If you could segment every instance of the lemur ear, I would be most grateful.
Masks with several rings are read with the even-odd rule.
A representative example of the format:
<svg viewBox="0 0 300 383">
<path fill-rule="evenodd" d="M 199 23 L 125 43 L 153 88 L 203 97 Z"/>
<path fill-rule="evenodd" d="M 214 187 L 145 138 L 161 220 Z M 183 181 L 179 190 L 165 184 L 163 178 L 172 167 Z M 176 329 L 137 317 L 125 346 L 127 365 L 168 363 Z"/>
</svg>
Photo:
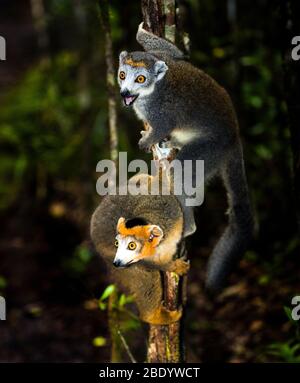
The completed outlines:
<svg viewBox="0 0 300 383">
<path fill-rule="evenodd" d="M 165 75 L 168 69 L 168 67 L 164 61 L 159 60 L 159 61 L 156 62 L 154 66 L 154 70 L 158 81 L 162 79 Z"/>
<path fill-rule="evenodd" d="M 119 56 L 119 62 L 122 63 L 123 63 L 123 59 L 128 55 L 128 52 L 126 51 L 122 51 Z"/>
<path fill-rule="evenodd" d="M 125 219 L 124 217 L 120 217 L 117 224 L 117 231 L 119 232 L 125 225 Z"/>
<path fill-rule="evenodd" d="M 159 226 L 155 225 L 150 225 L 148 229 L 149 237 L 148 241 L 151 242 L 153 242 L 153 246 L 157 246 L 159 244 L 163 237 L 163 231 Z"/>
</svg>

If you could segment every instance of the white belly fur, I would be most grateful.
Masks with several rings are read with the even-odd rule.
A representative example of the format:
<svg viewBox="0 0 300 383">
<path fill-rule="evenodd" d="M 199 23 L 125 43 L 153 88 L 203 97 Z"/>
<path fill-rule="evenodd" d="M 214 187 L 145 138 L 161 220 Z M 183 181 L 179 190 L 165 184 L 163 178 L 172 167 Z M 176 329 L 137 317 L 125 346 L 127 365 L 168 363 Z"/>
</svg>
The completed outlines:
<svg viewBox="0 0 300 383">
<path fill-rule="evenodd" d="M 175 129 L 171 134 L 171 140 L 181 147 L 187 144 L 197 138 L 200 137 L 201 133 L 198 131 L 190 129 Z"/>
<path fill-rule="evenodd" d="M 134 103 L 133 108 L 138 118 L 139 119 L 143 121 L 146 121 L 146 118 L 144 112 L 143 107 L 139 107 L 138 104 L 139 103 Z"/>
</svg>

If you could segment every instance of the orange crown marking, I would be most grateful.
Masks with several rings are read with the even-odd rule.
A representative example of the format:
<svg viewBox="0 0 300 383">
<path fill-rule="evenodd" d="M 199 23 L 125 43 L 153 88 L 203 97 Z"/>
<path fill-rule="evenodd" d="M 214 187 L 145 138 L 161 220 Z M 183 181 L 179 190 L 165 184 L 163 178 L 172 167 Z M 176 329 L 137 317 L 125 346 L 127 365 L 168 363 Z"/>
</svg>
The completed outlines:
<svg viewBox="0 0 300 383">
<path fill-rule="evenodd" d="M 146 64 L 144 62 L 140 61 L 137 62 L 132 60 L 133 59 L 129 58 L 125 60 L 125 64 L 135 67 L 146 67 Z"/>
<path fill-rule="evenodd" d="M 128 236 L 134 236 L 138 238 L 144 239 L 148 239 L 150 235 L 149 229 L 151 225 L 135 226 L 131 228 L 127 228 L 125 224 L 125 220 L 124 218 L 120 218 L 118 223 L 117 226 L 117 230 L 121 235 Z"/>
</svg>

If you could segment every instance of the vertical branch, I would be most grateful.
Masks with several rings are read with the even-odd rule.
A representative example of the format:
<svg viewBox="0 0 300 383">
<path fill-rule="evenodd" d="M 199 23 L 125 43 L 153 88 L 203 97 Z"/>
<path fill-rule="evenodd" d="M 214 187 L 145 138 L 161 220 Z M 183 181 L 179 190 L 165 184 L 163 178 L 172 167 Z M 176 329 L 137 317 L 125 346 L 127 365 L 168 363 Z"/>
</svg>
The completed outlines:
<svg viewBox="0 0 300 383">
<path fill-rule="evenodd" d="M 231 61 L 232 69 L 232 87 L 234 88 L 234 92 L 233 92 L 236 96 L 236 100 L 238 103 L 240 92 L 241 77 L 240 62 L 240 36 L 238 22 L 238 15 L 237 0 L 227 0 L 227 16 L 230 28 L 230 31 L 233 48 L 233 53 Z"/>
<path fill-rule="evenodd" d="M 99 0 L 99 4 L 101 20 L 103 29 L 105 36 L 105 55 L 107 70 L 107 74 L 108 104 L 108 108 L 110 140 L 110 155 L 112 160 L 116 162 L 118 157 L 118 141 L 117 126 L 116 93 L 115 66 L 114 68 L 112 43 L 110 22 L 109 15 L 109 11 L 108 0 Z"/>
<path fill-rule="evenodd" d="M 176 29 L 179 47 L 186 55 L 187 56 L 189 56 L 190 52 L 190 39 L 189 35 L 185 30 L 184 25 L 185 27 L 185 23 L 188 18 L 188 12 L 186 4 L 182 1 L 178 0 L 177 4 L 176 13 Z"/>
<path fill-rule="evenodd" d="M 144 24 L 144 28 L 149 31 L 161 37 L 165 36 L 164 35 L 164 24 L 162 8 L 162 1 L 165 1 L 163 0 L 141 0 L 141 5 Z"/>
<path fill-rule="evenodd" d="M 119 334 L 119 314 L 117 306 L 118 300 L 118 293 L 116 287 L 113 292 L 108 299 L 108 323 L 110 335 L 111 343 L 111 362 L 114 363 L 122 362 L 121 341 Z"/>
<path fill-rule="evenodd" d="M 39 47 L 42 52 L 47 53 L 49 46 L 49 40 L 48 36 L 47 27 L 46 14 L 44 5 L 43 0 L 31 0 L 31 11 L 34 24 L 37 34 L 38 47 Z"/>
<path fill-rule="evenodd" d="M 181 337 L 181 322 L 177 322 L 169 325 L 150 325 L 149 331 L 148 348 L 148 362 L 168 362 L 170 363 L 183 362 L 184 358 L 183 345 Z M 150 31 L 161 36 L 166 36 L 170 41 L 174 42 L 176 29 L 175 14 L 175 1 L 171 0 L 153 1 L 142 0 L 142 11 L 144 19 L 144 25 Z M 168 310 L 178 310 L 181 305 L 185 302 L 185 295 L 183 279 L 176 274 L 171 272 L 162 272 L 164 291 L 164 304 Z M 185 256 L 184 241 L 176 257 Z M 160 25 L 156 25 L 159 21 Z M 162 31 L 165 32 L 161 35 Z"/>
<path fill-rule="evenodd" d="M 176 24 L 175 13 L 175 0 L 164 0 L 163 5 L 164 3 L 165 23 L 164 34 L 165 38 L 169 40 L 174 43 L 175 43 Z"/>
<path fill-rule="evenodd" d="M 109 7 L 108 0 L 100 0 L 98 1 L 100 12 L 100 17 L 105 37 L 105 55 L 107 71 L 106 77 L 108 96 L 108 114 L 109 126 L 110 148 L 110 157 L 116 164 L 118 157 L 118 143 L 117 120 L 117 110 L 115 70 L 113 58 L 113 51 L 109 13 Z M 114 292 L 109 296 L 108 307 L 108 318 L 111 341 L 111 362 L 122 362 L 121 343 L 121 339 L 119 335 L 119 314 L 117 309 L 118 297 L 118 293 L 115 287 Z"/>
</svg>

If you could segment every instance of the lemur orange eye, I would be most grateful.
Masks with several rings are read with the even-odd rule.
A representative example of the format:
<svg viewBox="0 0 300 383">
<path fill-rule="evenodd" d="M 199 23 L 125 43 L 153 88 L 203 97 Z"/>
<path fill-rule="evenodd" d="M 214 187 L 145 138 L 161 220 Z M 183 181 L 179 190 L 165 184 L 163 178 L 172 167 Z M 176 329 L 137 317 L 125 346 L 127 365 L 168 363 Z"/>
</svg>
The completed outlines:
<svg viewBox="0 0 300 383">
<path fill-rule="evenodd" d="M 128 249 L 131 250 L 135 250 L 137 246 L 135 242 L 130 242 L 128 245 Z"/>
<path fill-rule="evenodd" d="M 119 245 L 118 239 L 117 241 L 116 239 L 114 245 L 115 243 L 115 247 L 118 247 Z"/>
<path fill-rule="evenodd" d="M 124 80 L 126 76 L 124 71 L 121 71 L 119 74 L 119 78 L 122 80 Z"/>
<path fill-rule="evenodd" d="M 135 81 L 139 83 L 144 83 L 146 81 L 146 77 L 142 75 L 139 75 L 136 79 Z"/>
</svg>

